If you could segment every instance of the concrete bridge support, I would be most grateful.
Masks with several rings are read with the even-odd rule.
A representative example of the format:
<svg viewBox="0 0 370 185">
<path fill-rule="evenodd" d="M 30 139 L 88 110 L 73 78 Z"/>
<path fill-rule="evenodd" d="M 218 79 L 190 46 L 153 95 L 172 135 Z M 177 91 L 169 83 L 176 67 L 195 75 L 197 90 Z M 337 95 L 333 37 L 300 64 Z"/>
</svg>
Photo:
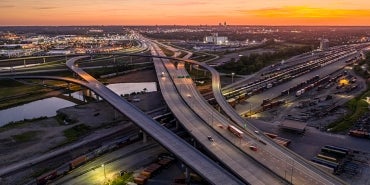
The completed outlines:
<svg viewBox="0 0 370 185">
<path fill-rule="evenodd" d="M 175 123 L 175 129 L 178 130 L 180 126 L 180 124 L 178 120 L 176 120 Z"/>
<path fill-rule="evenodd" d="M 147 143 L 147 135 L 144 131 L 143 134 L 143 143 Z"/>
<path fill-rule="evenodd" d="M 185 175 L 186 181 L 185 179 L 186 184 L 190 184 L 190 178 L 191 178 L 190 174 L 190 170 L 186 165 L 185 170 Z"/>
<path fill-rule="evenodd" d="M 71 97 L 71 83 L 68 82 L 67 84 L 68 96 Z"/>
</svg>

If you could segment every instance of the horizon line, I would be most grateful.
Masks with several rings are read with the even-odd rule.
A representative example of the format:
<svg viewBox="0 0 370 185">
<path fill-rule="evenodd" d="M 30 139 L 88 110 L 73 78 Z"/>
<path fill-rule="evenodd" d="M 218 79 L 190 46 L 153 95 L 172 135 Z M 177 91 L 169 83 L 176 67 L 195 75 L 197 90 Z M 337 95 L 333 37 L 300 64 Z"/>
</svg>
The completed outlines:
<svg viewBox="0 0 370 185">
<path fill-rule="evenodd" d="M 262 25 L 254 24 L 256 25 L 250 24 L 229 24 L 225 26 L 226 25 L 212 24 L 146 24 L 148 25 L 142 24 L 133 25 L 109 24 L 105 24 L 107 25 L 101 24 L 96 24 L 94 25 L 0 25 L 0 27 L 49 27 L 68 27 L 79 26 L 83 27 L 96 26 L 102 27 L 107 26 L 129 26 L 127 27 L 134 26 L 218 26 L 222 27 L 233 26 L 260 26 L 279 27 L 290 27 L 294 26 L 305 27 L 370 27 L 370 23 L 369 25 L 302 25 L 296 24 L 298 25 L 268 25 L 260 24 Z"/>
</svg>

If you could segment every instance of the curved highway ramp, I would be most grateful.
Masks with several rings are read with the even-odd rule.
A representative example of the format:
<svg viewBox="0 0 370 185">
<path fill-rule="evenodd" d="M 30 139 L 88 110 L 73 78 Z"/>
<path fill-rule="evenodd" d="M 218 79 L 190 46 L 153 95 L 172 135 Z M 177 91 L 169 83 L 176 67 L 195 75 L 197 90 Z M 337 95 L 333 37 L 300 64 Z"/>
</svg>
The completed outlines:
<svg viewBox="0 0 370 185">
<path fill-rule="evenodd" d="M 82 78 L 84 80 L 79 80 L 65 77 L 45 76 L 13 76 L 8 78 L 39 79 L 59 80 L 72 83 L 75 83 L 85 87 L 93 91 L 110 104 L 118 111 L 125 115 L 139 126 L 142 130 L 148 134 L 163 146 L 175 155 L 188 166 L 210 183 L 213 184 L 225 184 L 229 185 L 238 184 L 244 184 L 243 182 L 220 166 L 215 162 L 200 152 L 185 141 L 180 138 L 169 130 L 154 120 L 139 109 L 125 100 L 121 97 L 106 87 L 90 75 L 75 65 L 78 60 L 89 57 L 90 56 L 81 56 L 72 58 L 67 61 L 67 67 Z M 0 170 L 0 175 L 3 175 L 14 169 L 9 167 L 8 167 Z"/>
</svg>

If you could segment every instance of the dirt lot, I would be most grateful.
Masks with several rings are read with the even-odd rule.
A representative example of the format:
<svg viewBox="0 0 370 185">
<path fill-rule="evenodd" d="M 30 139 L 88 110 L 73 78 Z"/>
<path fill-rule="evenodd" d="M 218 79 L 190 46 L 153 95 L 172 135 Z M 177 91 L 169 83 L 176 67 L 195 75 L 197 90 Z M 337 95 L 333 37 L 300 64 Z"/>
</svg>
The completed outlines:
<svg viewBox="0 0 370 185">
<path fill-rule="evenodd" d="M 12 163 L 32 156 L 41 154 L 64 143 L 68 139 L 64 136 L 63 131 L 78 124 L 84 124 L 93 128 L 101 127 L 103 125 L 107 126 L 117 122 L 123 123 L 123 116 L 118 116 L 116 120 L 114 118 L 114 114 L 112 114 L 112 109 L 104 102 L 100 102 L 96 103 L 92 103 L 84 105 L 79 105 L 62 109 L 60 111 L 66 114 L 71 118 L 76 120 L 77 122 L 71 125 L 63 125 L 59 124 L 55 117 L 45 119 L 32 122 L 27 122 L 12 129 L 2 131 L 0 135 L 0 166 Z M 29 132 L 31 134 L 24 139 L 17 139 L 17 137 Z M 100 114 L 97 116 L 93 116 L 93 114 Z"/>
<path fill-rule="evenodd" d="M 112 84 L 115 83 L 126 83 L 147 82 L 156 82 L 157 80 L 156 74 L 154 69 L 147 69 L 149 70 L 145 70 L 137 72 L 131 73 L 124 75 L 115 77 L 108 79 L 107 78 L 107 82 Z"/>
</svg>

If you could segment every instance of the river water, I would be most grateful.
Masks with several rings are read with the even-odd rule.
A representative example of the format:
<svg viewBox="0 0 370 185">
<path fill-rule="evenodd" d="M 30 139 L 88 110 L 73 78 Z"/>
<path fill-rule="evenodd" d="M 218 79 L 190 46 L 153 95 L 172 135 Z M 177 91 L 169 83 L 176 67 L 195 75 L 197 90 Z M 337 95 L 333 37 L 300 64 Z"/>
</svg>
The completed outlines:
<svg viewBox="0 0 370 185">
<path fill-rule="evenodd" d="M 44 116 L 51 117 L 56 115 L 56 111 L 62 108 L 68 107 L 76 105 L 75 103 L 56 97 L 47 98 L 28 103 L 14 107 L 2 110 L 0 110 L 0 127 L 12 121 L 14 122 L 26 119 L 38 118 Z M 128 94 L 135 92 L 142 92 L 146 87 L 146 92 L 150 92 L 157 91 L 156 82 L 147 82 L 143 83 L 124 83 L 110 84 L 106 86 L 119 95 L 123 95 Z M 78 91 L 70 94 L 71 96 L 76 99 L 84 101 L 83 91 Z"/>
<path fill-rule="evenodd" d="M 28 103 L 18 106 L 7 109 L 1 110 L 0 113 L 0 126 L 2 126 L 12 121 L 20 121 L 20 120 L 36 118 L 44 116 L 51 117 L 56 115 L 56 110 L 66 107 L 70 107 L 76 104 L 71 102 L 70 101 L 55 97 L 50 97 L 52 98 L 48 98 Z"/>
</svg>

